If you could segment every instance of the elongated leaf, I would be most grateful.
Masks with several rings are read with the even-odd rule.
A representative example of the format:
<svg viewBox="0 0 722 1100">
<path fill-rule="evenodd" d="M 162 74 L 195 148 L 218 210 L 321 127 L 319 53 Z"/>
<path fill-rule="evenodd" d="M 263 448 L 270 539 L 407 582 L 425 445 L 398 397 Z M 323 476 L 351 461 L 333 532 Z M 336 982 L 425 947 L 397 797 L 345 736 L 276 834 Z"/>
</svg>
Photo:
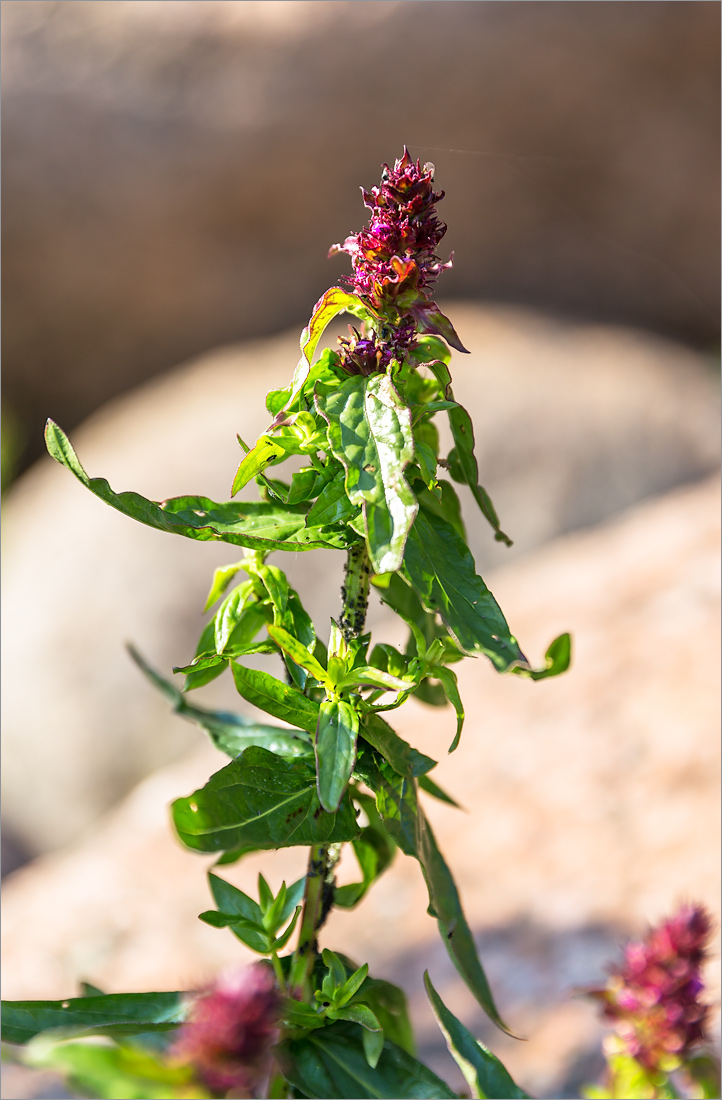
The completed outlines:
<svg viewBox="0 0 722 1100">
<path fill-rule="evenodd" d="M 2 1001 L 2 1041 L 20 1044 L 26 1043 L 37 1034 L 52 1029 L 63 1029 L 66 1034 L 101 1033 L 120 1035 L 131 1035 L 174 1028 L 185 1019 L 187 994 L 176 992 L 117 994 L 72 998 L 62 1001 Z"/>
<path fill-rule="evenodd" d="M 407 536 L 417 511 L 416 499 L 404 476 L 404 470 L 413 457 L 413 442 L 410 411 L 400 398 L 387 374 L 378 374 L 367 377 L 352 376 L 342 386 L 329 390 L 318 386 L 316 396 L 317 407 L 328 423 L 329 443 L 335 458 L 344 465 L 346 492 L 351 503 L 362 508 L 368 545 L 375 573 L 394 572 L 400 567 Z"/>
<path fill-rule="evenodd" d="M 439 932 L 454 965 L 490 1019 L 506 1032 L 510 1033 L 499 1014 L 475 947 L 473 937 L 463 912 L 457 888 L 452 875 L 438 848 L 433 832 L 418 802 L 415 782 L 399 777 L 385 764 L 373 764 L 365 757 L 356 768 L 376 794 L 378 811 L 388 832 L 404 853 L 417 859 L 422 869 L 429 896 L 429 913 L 437 919 Z"/>
<path fill-rule="evenodd" d="M 397 735 L 384 719 L 374 713 L 361 716 L 361 733 L 364 739 L 384 757 L 396 772 L 409 778 L 425 774 L 436 766 L 437 762 L 415 749 Z"/>
<path fill-rule="evenodd" d="M 231 582 L 243 566 L 243 562 L 238 562 L 227 566 L 219 567 L 215 570 L 210 590 L 204 608 L 204 612 L 208 611 L 216 601 L 226 590 Z"/>
<path fill-rule="evenodd" d="M 281 720 L 294 724 L 307 732 L 315 734 L 318 722 L 319 704 L 303 695 L 298 689 L 285 684 L 269 674 L 262 671 L 248 668 L 235 662 L 231 662 L 231 668 L 236 687 L 240 695 L 255 706 Z"/>
<path fill-rule="evenodd" d="M 466 545 L 449 523 L 422 507 L 408 538 L 402 574 L 428 611 L 438 613 L 462 650 L 468 654 L 485 654 L 499 671 L 506 671 L 518 664 L 527 670 L 531 667 L 511 633 L 497 602 L 481 578 L 476 574 L 473 559 Z"/>
<path fill-rule="evenodd" d="M 442 788 L 437 784 L 427 775 L 423 775 L 418 778 L 418 786 L 427 793 L 441 801 L 456 808 L 461 809 L 461 805 L 457 802 Z"/>
<path fill-rule="evenodd" d="M 439 679 L 449 700 L 455 709 L 457 718 L 457 726 L 455 735 L 448 753 L 455 751 L 459 743 L 465 717 L 463 704 L 458 689 L 457 675 L 450 668 L 443 666 L 435 666 L 432 675 Z"/>
<path fill-rule="evenodd" d="M 329 680 L 325 669 L 320 665 L 318 661 L 301 642 L 280 626 L 268 625 L 268 634 L 294 662 L 304 668 L 318 681 L 323 684 L 328 684 Z"/>
<path fill-rule="evenodd" d="M 305 506 L 285 507 L 265 502 L 236 502 L 216 503 L 205 497 L 184 496 L 170 499 L 160 503 L 151 501 L 134 492 L 115 493 L 104 478 L 89 478 L 79 461 L 66 436 L 54 422 L 48 421 L 46 429 L 46 445 L 52 457 L 67 468 L 95 495 L 122 513 L 148 526 L 200 541 L 220 541 L 256 549 L 307 550 L 324 547 L 343 548 L 348 539 L 342 527 L 336 530 L 305 527 Z"/>
<path fill-rule="evenodd" d="M 328 289 L 316 304 L 308 326 L 303 331 L 301 337 L 301 357 L 295 371 L 290 395 L 284 407 L 286 410 L 301 390 L 308 377 L 313 357 L 319 341 L 330 321 L 340 313 L 346 311 L 356 312 L 365 310 L 364 304 L 359 298 L 337 287 Z"/>
<path fill-rule="evenodd" d="M 248 600 L 253 597 L 253 586 L 251 581 L 246 581 L 234 588 L 223 601 L 214 617 L 214 640 L 216 653 L 222 654 L 228 643 L 232 634 L 239 622 Z"/>
<path fill-rule="evenodd" d="M 130 654 L 148 678 L 170 700 L 174 711 L 204 729 L 216 747 L 230 757 L 235 757 L 251 746 L 260 746 L 280 756 L 291 758 L 310 755 L 313 751 L 311 741 L 306 732 L 298 729 L 288 729 L 257 723 L 230 712 L 210 710 L 190 705 L 183 694 L 170 682 L 166 680 L 150 667 L 134 647 L 128 646 Z"/>
<path fill-rule="evenodd" d="M 318 794 L 321 805 L 330 813 L 335 812 L 346 790 L 356 759 L 356 741 L 359 725 L 358 713 L 350 703 L 334 699 L 321 702 L 315 743 L 317 766 Z"/>
<path fill-rule="evenodd" d="M 231 498 L 251 480 L 265 469 L 265 467 L 275 459 L 284 455 L 285 450 L 270 437 L 265 435 L 260 437 L 253 449 L 246 454 L 240 464 L 233 481 L 231 492 Z"/>
<path fill-rule="evenodd" d="M 369 665 L 356 666 L 346 674 L 341 682 L 341 687 L 346 687 L 357 684 L 375 686 L 387 691 L 411 691 L 416 685 L 415 679 L 397 677 L 387 672 Z"/>
<path fill-rule="evenodd" d="M 250 747 L 235 760 L 213 775 L 206 785 L 189 797 L 176 800 L 172 807 L 174 823 L 181 841 L 191 849 L 207 852 L 219 852 L 252 845 L 258 850 L 291 846 L 349 841 L 360 832 L 347 796 L 343 799 L 336 814 L 324 812 L 317 798 L 315 769 L 303 760 L 287 761 L 262 748 Z"/>
<path fill-rule="evenodd" d="M 319 1100 L 353 1097 L 359 1100 L 386 1098 L 393 1100 L 401 1098 L 427 1098 L 431 1100 L 446 1100 L 457 1096 L 433 1072 L 399 1047 L 387 1040 L 375 1069 L 369 1066 L 363 1049 L 362 1030 L 358 1025 L 338 1022 L 300 1039 L 291 1039 L 281 1044 L 280 1057 L 288 1059 L 287 1079 L 308 1098 Z"/>
<path fill-rule="evenodd" d="M 471 1090 L 471 1096 L 477 1100 L 528 1100 L 528 1094 L 517 1086 L 499 1059 L 464 1026 L 447 1008 L 432 985 L 429 975 L 425 971 L 424 980 L 427 994 L 438 1023 L 445 1037 L 449 1051 L 459 1066 Z"/>
</svg>

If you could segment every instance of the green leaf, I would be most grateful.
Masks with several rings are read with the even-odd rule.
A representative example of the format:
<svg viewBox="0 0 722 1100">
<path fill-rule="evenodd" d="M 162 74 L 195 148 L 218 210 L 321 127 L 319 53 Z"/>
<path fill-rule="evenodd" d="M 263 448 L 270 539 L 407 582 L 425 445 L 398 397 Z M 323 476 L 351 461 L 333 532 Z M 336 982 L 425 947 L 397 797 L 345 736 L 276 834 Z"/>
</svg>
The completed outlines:
<svg viewBox="0 0 722 1100">
<path fill-rule="evenodd" d="M 394 774 L 385 763 L 375 764 L 364 755 L 358 771 L 376 795 L 378 811 L 388 832 L 404 853 L 417 859 L 421 867 L 429 894 L 429 913 L 437 919 L 439 932 L 452 961 L 469 988 L 491 1020 L 504 1031 L 509 1032 L 498 1012 L 475 947 L 473 937 L 463 912 L 457 888 L 451 873 L 438 848 L 433 832 L 418 803 L 415 783 Z"/>
<path fill-rule="evenodd" d="M 269 635 L 286 654 L 296 663 L 308 671 L 316 680 L 325 685 L 329 684 L 329 679 L 326 671 L 304 645 L 281 626 L 269 625 L 267 629 Z"/>
<path fill-rule="evenodd" d="M 384 719 L 374 714 L 361 715 L 360 731 L 364 739 L 386 759 L 393 769 L 401 775 L 410 778 L 424 774 L 436 766 L 437 762 L 418 751 L 397 735 Z"/>
<path fill-rule="evenodd" d="M 413 1032 L 408 1014 L 406 995 L 398 986 L 383 980 L 367 978 L 360 995 L 365 1003 L 371 1007 L 380 1023 L 386 1038 L 413 1056 L 415 1052 Z"/>
<path fill-rule="evenodd" d="M 235 760 L 213 775 L 206 785 L 188 798 L 177 799 L 172 806 L 174 823 L 180 839 L 189 848 L 205 852 L 217 852 L 252 846 L 259 850 L 291 846 L 350 841 L 359 831 L 348 797 L 342 799 L 337 813 L 325 813 L 317 798 L 315 769 L 303 760 L 287 761 L 261 748 L 250 747 Z"/>
<path fill-rule="evenodd" d="M 293 724 L 315 735 L 318 722 L 319 704 L 305 696 L 296 688 L 283 683 L 271 675 L 260 670 L 247 668 L 234 661 L 231 665 L 234 681 L 239 694 L 253 705 L 279 719 Z"/>
<path fill-rule="evenodd" d="M 25 1063 L 39 1069 L 51 1069 L 62 1074 L 74 1092 L 101 1100 L 162 1100 L 172 1096 L 204 1097 L 209 1095 L 196 1084 L 192 1066 L 169 1065 L 165 1060 L 136 1046 L 103 1044 L 82 1042 L 58 1042 L 47 1036 L 40 1036 L 32 1042 L 26 1053 Z"/>
<path fill-rule="evenodd" d="M 452 753 L 458 747 L 465 717 L 463 704 L 458 689 L 458 682 L 456 674 L 450 668 L 439 665 L 433 668 L 432 675 L 440 681 L 449 700 L 454 707 L 457 717 L 457 726 L 455 736 L 448 751 Z"/>
<path fill-rule="evenodd" d="M 351 703 L 335 699 L 321 702 L 315 742 L 318 782 L 318 794 L 321 805 L 330 813 L 335 812 L 345 792 L 352 774 L 356 756 L 356 741 L 359 725 L 358 715 Z"/>
<path fill-rule="evenodd" d="M 301 357 L 295 371 L 290 395 L 283 410 L 288 409 L 297 395 L 303 388 L 308 378 L 312 360 L 319 341 L 326 327 L 335 316 L 344 311 L 356 312 L 365 310 L 364 304 L 359 298 L 337 287 L 331 287 L 316 304 L 308 326 L 303 331 L 301 337 Z"/>
<path fill-rule="evenodd" d="M 313 499 L 319 493 L 321 476 L 315 468 L 307 467 L 293 474 L 286 501 L 290 504 L 296 504 Z"/>
<path fill-rule="evenodd" d="M 112 994 L 72 998 L 62 1001 L 2 1001 L 2 1041 L 23 1045 L 39 1033 L 53 1029 L 63 1029 L 65 1034 L 98 1033 L 117 1035 L 131 1035 L 174 1028 L 186 1018 L 185 999 L 188 995 L 177 992 L 162 993 Z"/>
<path fill-rule="evenodd" d="M 358 512 L 358 506 L 351 503 L 347 495 L 344 479 L 339 477 L 329 482 L 320 493 L 317 499 L 308 512 L 307 523 L 311 526 L 323 527 L 327 525 L 345 523 Z M 343 468 L 339 466 L 339 474 Z"/>
<path fill-rule="evenodd" d="M 330 988 L 332 992 L 341 987 L 346 982 L 346 970 L 343 963 L 336 953 L 329 949 L 322 950 L 322 960 L 329 973 L 330 981 Z"/>
<path fill-rule="evenodd" d="M 335 457 L 346 469 L 346 492 L 351 504 L 362 507 L 367 541 L 373 568 L 376 573 L 394 572 L 400 567 L 407 536 L 417 511 L 416 499 L 402 473 L 413 457 L 413 441 L 410 411 L 399 396 L 387 374 L 376 374 L 368 377 L 352 376 L 342 386 L 329 390 L 317 386 L 316 405 L 328 423 L 329 444 Z"/>
<path fill-rule="evenodd" d="M 122 513 L 153 528 L 201 541 L 221 541 L 254 549 L 309 550 L 322 547 L 343 548 L 347 543 L 347 536 L 343 529 L 334 530 L 305 527 L 306 506 L 284 507 L 266 502 L 236 502 L 216 503 L 205 497 L 182 496 L 157 503 L 132 492 L 116 494 L 105 479 L 88 477 L 64 433 L 53 421 L 48 421 L 46 429 L 46 445 L 52 457 L 71 471 L 95 495 Z"/>
<path fill-rule="evenodd" d="M 245 893 L 225 880 L 209 872 L 208 876 L 211 893 L 219 911 L 260 925 L 262 916 L 259 904 Z"/>
<path fill-rule="evenodd" d="M 442 479 L 438 483 L 438 490 L 441 494 L 440 498 L 433 492 L 424 489 L 417 493 L 419 502 L 426 510 L 435 514 L 450 523 L 462 540 L 466 541 L 466 532 L 461 513 L 461 505 L 457 494 L 451 482 Z"/>
<path fill-rule="evenodd" d="M 418 786 L 427 793 L 441 801 L 458 809 L 462 809 L 461 805 L 456 801 L 427 775 L 423 775 L 418 778 Z"/>
<path fill-rule="evenodd" d="M 355 1024 L 338 1022 L 301 1038 L 288 1040 L 279 1046 L 280 1057 L 289 1060 L 285 1075 L 292 1085 L 312 1100 L 335 1100 L 352 1096 L 358 1100 L 412 1098 L 431 1100 L 446 1100 L 457 1096 L 432 1071 L 387 1039 L 375 1069 L 369 1066 L 363 1049 L 362 1030 Z"/>
<path fill-rule="evenodd" d="M 225 591 L 238 572 L 243 566 L 243 562 L 238 562 L 228 566 L 218 567 L 214 572 L 212 583 L 204 608 L 204 613 L 207 612 L 216 601 Z"/>
<path fill-rule="evenodd" d="M 369 665 L 360 665 L 349 671 L 337 685 L 339 691 L 354 685 L 366 685 L 375 686 L 385 691 L 393 691 L 400 692 L 412 690 L 416 685 L 416 680 L 408 678 L 401 678 Z"/>
<path fill-rule="evenodd" d="M 499 671 L 506 671 L 518 664 L 526 670 L 530 667 L 516 640 L 510 633 L 508 625 L 495 599 L 481 578 L 476 574 L 473 559 L 465 543 L 447 521 L 421 507 L 407 542 L 402 575 L 419 598 L 427 611 L 439 614 L 461 649 L 469 655 L 484 653 Z"/>
<path fill-rule="evenodd" d="M 362 830 L 360 835 L 351 842 L 362 873 L 362 881 L 335 887 L 334 905 L 344 908 L 353 908 L 361 899 L 375 881 L 391 863 L 395 855 L 396 847 L 383 829 L 370 824 Z"/>
<path fill-rule="evenodd" d="M 545 656 L 545 665 L 544 669 L 526 671 L 522 669 L 518 669 L 519 674 L 528 676 L 535 681 L 561 674 L 569 668 L 571 661 L 571 636 L 567 633 L 563 633 L 554 640 L 547 649 Z"/>
<path fill-rule="evenodd" d="M 291 758 L 310 755 L 313 750 L 307 732 L 297 729 L 288 729 L 257 723 L 230 712 L 210 710 L 190 705 L 183 694 L 171 683 L 163 678 L 149 666 L 134 647 L 128 645 L 130 654 L 149 679 L 170 701 L 175 712 L 204 729 L 216 747 L 230 757 L 234 758 L 250 746 L 259 746 L 280 756 Z"/>
<path fill-rule="evenodd" d="M 447 1008 L 432 985 L 429 975 L 425 971 L 424 978 L 426 990 L 439 1026 L 443 1033 L 450 1053 L 459 1066 L 471 1090 L 471 1096 L 477 1100 L 528 1100 L 528 1094 L 517 1086 L 499 1059 L 464 1026 Z"/>
<path fill-rule="evenodd" d="M 251 581 L 245 581 L 232 590 L 219 607 L 214 619 L 214 640 L 216 653 L 222 654 L 225 649 L 249 599 L 253 597 L 253 586 Z"/>
<path fill-rule="evenodd" d="M 285 449 L 267 435 L 262 435 L 253 448 L 244 456 L 235 475 L 231 491 L 231 497 L 235 496 L 247 483 L 264 470 L 267 465 L 285 454 Z"/>
</svg>

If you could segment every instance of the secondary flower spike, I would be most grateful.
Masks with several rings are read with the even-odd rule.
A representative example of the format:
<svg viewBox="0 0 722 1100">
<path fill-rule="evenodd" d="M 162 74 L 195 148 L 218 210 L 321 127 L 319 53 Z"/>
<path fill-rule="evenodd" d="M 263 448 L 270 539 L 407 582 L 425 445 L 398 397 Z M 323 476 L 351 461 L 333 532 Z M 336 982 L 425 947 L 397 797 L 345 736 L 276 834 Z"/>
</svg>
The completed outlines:
<svg viewBox="0 0 722 1100">
<path fill-rule="evenodd" d="M 623 963 L 611 969 L 606 988 L 590 991 L 591 995 L 602 1001 L 604 1016 L 614 1023 L 617 1041 L 613 1044 L 617 1050 L 633 1057 L 648 1070 L 662 1069 L 668 1072 L 685 1059 L 694 1045 L 705 1039 L 709 1007 L 699 1000 L 703 986 L 701 968 L 706 956 L 711 930 L 711 920 L 702 905 L 683 905 L 674 916 L 649 931 L 641 942 L 632 942 L 625 947 Z"/>
<path fill-rule="evenodd" d="M 181 1028 L 171 1053 L 174 1060 L 192 1065 L 198 1078 L 213 1092 L 248 1097 L 256 1096 L 270 1065 L 270 1048 L 278 1038 L 277 1021 L 280 1002 L 272 972 L 265 964 L 259 963 L 232 972 L 220 978 L 214 987 L 195 1001 L 188 1020 Z"/>
<path fill-rule="evenodd" d="M 441 270 L 451 267 L 453 256 L 444 264 L 434 251 L 446 232 L 446 226 L 437 216 L 435 207 L 445 194 L 433 189 L 434 165 L 414 162 L 406 148 L 392 169 L 384 165 L 380 185 L 368 192 L 362 188 L 364 203 L 372 212 L 369 225 L 331 248 L 329 255 L 344 251 L 351 257 L 353 273 L 342 280 L 367 306 L 378 320 L 377 346 L 367 349 L 370 334 L 342 343 L 343 364 L 350 373 L 369 373 L 385 370 L 391 358 L 402 361 L 413 345 L 417 332 L 440 334 L 452 347 L 465 351 L 449 320 L 441 312 L 433 299 L 434 284 Z"/>
</svg>

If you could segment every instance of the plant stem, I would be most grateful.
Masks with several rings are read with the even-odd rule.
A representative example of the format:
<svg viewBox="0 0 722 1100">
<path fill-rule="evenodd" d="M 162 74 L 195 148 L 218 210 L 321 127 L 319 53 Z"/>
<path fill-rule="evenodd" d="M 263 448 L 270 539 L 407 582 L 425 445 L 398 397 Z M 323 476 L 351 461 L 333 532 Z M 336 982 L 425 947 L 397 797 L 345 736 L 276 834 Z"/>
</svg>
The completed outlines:
<svg viewBox="0 0 722 1100">
<path fill-rule="evenodd" d="M 310 848 L 298 943 L 292 962 L 289 984 L 290 989 L 307 1001 L 310 996 L 310 980 L 317 953 L 317 932 L 326 918 L 329 908 L 328 895 L 333 886 L 333 870 L 340 855 L 340 846 L 319 844 Z M 340 646 L 363 633 L 367 611 L 370 576 L 370 567 L 366 546 L 362 543 L 351 547 L 347 553 L 344 583 L 342 587 L 342 609 L 339 624 L 341 629 Z M 337 655 L 330 646 L 329 657 Z"/>
</svg>

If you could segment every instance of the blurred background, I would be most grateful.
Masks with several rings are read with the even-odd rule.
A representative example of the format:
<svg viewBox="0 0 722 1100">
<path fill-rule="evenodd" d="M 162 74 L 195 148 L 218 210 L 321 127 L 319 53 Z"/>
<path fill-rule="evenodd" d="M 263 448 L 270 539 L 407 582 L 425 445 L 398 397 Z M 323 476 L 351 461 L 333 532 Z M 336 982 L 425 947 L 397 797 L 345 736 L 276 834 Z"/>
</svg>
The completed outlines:
<svg viewBox="0 0 722 1100">
<path fill-rule="evenodd" d="M 165 988 L 204 980 L 238 948 L 194 919 L 207 905 L 200 860 L 175 848 L 164 816 L 167 799 L 201 784 L 218 763 L 141 679 L 122 648 L 130 639 L 164 672 L 192 656 L 211 571 L 234 558 L 233 549 L 163 537 L 106 509 L 45 456 L 41 432 L 49 415 L 68 431 L 89 474 L 158 499 L 189 491 L 225 499 L 238 459 L 235 433 L 252 440 L 265 427 L 263 395 L 289 380 L 298 355 L 298 335 L 316 299 L 349 268 L 326 251 L 367 220 L 360 194 L 403 149 L 434 165 L 455 266 L 440 278 L 439 296 L 471 355 L 455 357 L 455 391 L 475 417 L 481 477 L 516 545 L 507 553 L 465 502 L 471 549 L 523 646 L 537 662 L 555 632 L 573 630 L 577 660 L 566 679 L 538 685 L 500 679 L 474 661 L 466 672 L 467 740 L 438 774 L 474 812 L 459 819 L 430 808 L 507 1016 L 531 1038 L 503 1053 L 536 1095 L 574 1096 L 596 1063 L 593 1012 L 569 1002 L 569 988 L 597 981 L 619 937 L 668 912 L 683 894 L 718 907 L 719 549 L 719 4 L 704 2 L 532 2 L 504 0 L 273 0 L 5 0 L 2 4 L 3 180 L 3 831 L 5 996 L 66 996 L 80 976 L 111 988 Z M 367 916 L 345 915 L 333 933 L 410 989 L 424 1048 L 442 1075 L 450 1073 L 416 982 L 431 951 L 442 995 L 500 1051 L 439 955 L 414 867 L 380 886 Z M 336 613 L 342 561 L 300 554 L 282 561 L 320 625 Z M 416 707 L 406 734 L 438 759 L 445 755 L 448 716 Z M 242 708 L 224 680 L 198 702 Z M 253 861 L 228 871 L 245 890 Z M 377 606 L 373 629 L 394 630 Z M 147 900 L 161 874 L 166 897 Z M 367 932 L 385 921 L 383 942 Z"/>
</svg>

